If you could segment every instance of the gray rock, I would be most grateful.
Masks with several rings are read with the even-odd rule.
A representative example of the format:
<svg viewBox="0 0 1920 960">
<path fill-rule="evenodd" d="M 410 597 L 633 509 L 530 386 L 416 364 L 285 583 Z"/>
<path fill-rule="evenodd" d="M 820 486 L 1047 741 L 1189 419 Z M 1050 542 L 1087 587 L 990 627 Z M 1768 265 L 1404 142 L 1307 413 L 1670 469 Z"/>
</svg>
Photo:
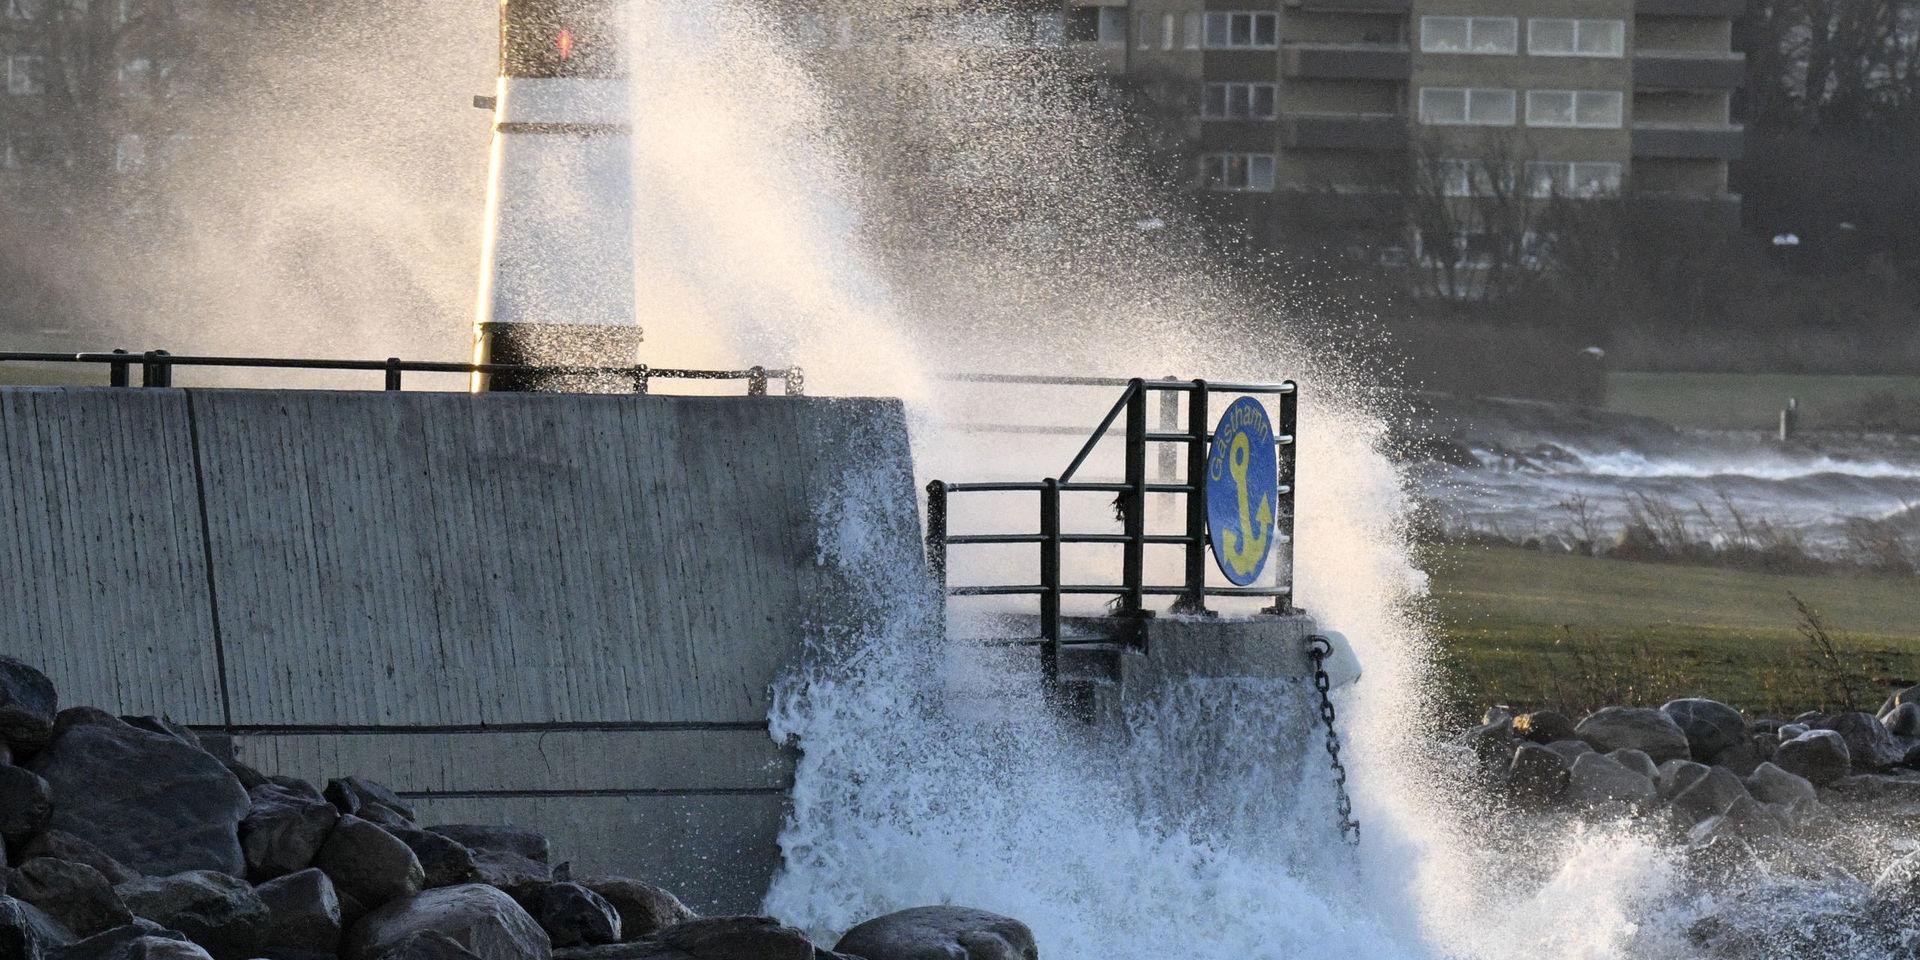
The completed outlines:
<svg viewBox="0 0 1920 960">
<path fill-rule="evenodd" d="M 1906 702 L 1898 705 L 1892 713 L 1883 718 L 1883 723 L 1890 733 L 1897 737 L 1910 738 L 1920 737 L 1920 704 Z"/>
<path fill-rule="evenodd" d="M 1660 708 L 1683 732 L 1689 745 L 1690 758 L 1698 762 L 1706 762 L 1730 747 L 1747 741 L 1747 723 L 1738 711 L 1724 703 L 1702 698 L 1687 698 L 1670 701 Z"/>
<path fill-rule="evenodd" d="M 1614 750 L 1606 756 L 1631 770 L 1642 775 L 1651 781 L 1657 777 L 1658 771 L 1656 766 L 1648 755 L 1641 751 L 1629 749 Z"/>
<path fill-rule="evenodd" d="M 40 908 L 76 935 L 84 938 L 131 922 L 133 917 L 106 877 L 90 866 L 39 856 L 24 862 L 9 878 L 6 893 Z"/>
<path fill-rule="evenodd" d="M 1869 895 L 1872 900 L 1910 910 L 1920 898 L 1920 852 L 1911 852 L 1899 857 L 1882 869 L 1871 885 Z"/>
<path fill-rule="evenodd" d="M 86 865 L 95 869 L 112 885 L 139 878 L 141 874 L 121 864 L 95 846 L 65 831 L 50 829 L 36 836 L 19 851 L 22 858 L 47 857 Z"/>
<path fill-rule="evenodd" d="M 364 819 L 371 819 L 360 813 L 361 809 L 370 804 L 376 804 L 396 813 L 410 822 L 415 818 L 415 810 L 384 785 L 357 777 L 330 779 L 322 795 L 337 807 L 340 813 L 360 816 Z"/>
<path fill-rule="evenodd" d="M 1806 724 L 1796 723 L 1787 723 L 1778 728 L 1776 732 L 1776 738 L 1779 743 L 1794 739 L 1810 730 Z"/>
<path fill-rule="evenodd" d="M 425 887 L 424 869 L 410 848 L 401 840 L 377 825 L 352 815 L 342 815 L 319 850 L 314 864 L 327 873 L 338 888 L 369 908 L 415 895 Z"/>
<path fill-rule="evenodd" d="M 1603 754 L 1618 749 L 1635 749 L 1646 753 L 1656 764 L 1671 759 L 1681 759 L 1690 757 L 1690 745 L 1685 733 L 1664 711 L 1647 708 L 1615 707 L 1604 708 L 1582 720 L 1576 728 L 1577 735 Z"/>
<path fill-rule="evenodd" d="M 1568 801 L 1587 807 L 1616 803 L 1645 806 L 1657 799 L 1658 794 L 1651 780 L 1607 756 L 1596 753 L 1585 753 L 1576 758 L 1572 766 L 1569 783 L 1565 796 Z"/>
<path fill-rule="evenodd" d="M 178 956 L 176 948 L 156 948 L 155 941 L 171 941 L 184 947 L 193 947 L 196 957 L 205 958 L 207 954 L 185 940 L 184 935 L 142 918 L 135 918 L 127 924 L 113 928 L 75 942 L 56 951 L 57 960 L 139 960 L 159 956 Z"/>
<path fill-rule="evenodd" d="M 1755 799 L 1771 804 L 1792 805 L 1797 802 L 1817 802 L 1817 791 L 1813 784 L 1805 778 L 1786 771 L 1769 762 L 1760 764 L 1744 782 L 1749 792 Z"/>
<path fill-rule="evenodd" d="M 550 845 L 546 837 L 535 831 L 507 826 L 451 824 L 426 827 L 429 831 L 445 836 L 477 852 L 497 851 L 510 853 L 540 863 L 549 863 L 551 859 Z"/>
<path fill-rule="evenodd" d="M 468 884 L 425 891 L 408 899 L 392 901 L 362 918 L 350 931 L 342 948 L 343 960 L 378 960 L 412 934 L 432 931 L 448 936 L 483 960 L 548 960 L 551 955 L 551 940 L 538 923 L 507 894 L 485 884 Z"/>
<path fill-rule="evenodd" d="M 440 834 L 414 827 L 399 825 L 382 825 L 385 829 L 406 844 L 420 862 L 424 872 L 424 885 L 428 888 L 456 885 L 476 880 L 474 854 L 461 844 Z"/>
<path fill-rule="evenodd" d="M 1780 744 L 1775 750 L 1771 762 L 1785 771 L 1804 777 L 1817 786 L 1829 783 L 1847 775 L 1852 767 L 1849 748 L 1841 734 L 1830 730 L 1811 730 L 1791 740 Z"/>
<path fill-rule="evenodd" d="M 1733 837 L 1745 840 L 1752 840 L 1782 836 L 1787 832 L 1787 825 L 1779 815 L 1751 797 L 1741 796 L 1732 801 L 1724 813 L 1710 817 L 1696 825 L 1689 833 L 1689 841 L 1697 845 L 1706 844 L 1723 837 Z"/>
<path fill-rule="evenodd" d="M 1815 729 L 1831 730 L 1839 733 L 1846 743 L 1853 767 L 1858 772 L 1871 772 L 1897 764 L 1904 757 L 1904 750 L 1896 745 L 1890 733 L 1873 715 L 1856 711 L 1836 714 L 1815 725 Z"/>
<path fill-rule="evenodd" d="M 1798 724 L 1810 726 L 1825 718 L 1826 715 L 1818 711 L 1807 711 L 1794 717 L 1792 722 Z"/>
<path fill-rule="evenodd" d="M 204 750 L 205 746 L 197 735 L 191 729 L 168 718 L 145 715 L 121 715 L 120 720 L 136 728 L 163 735 L 171 736 L 192 747 Z"/>
<path fill-rule="evenodd" d="M 585 886 L 571 882 L 557 882 L 545 886 L 541 891 L 533 914 L 556 947 L 566 947 L 615 943 L 622 940 L 620 915 L 610 903 Z"/>
<path fill-rule="evenodd" d="M 478 960 L 477 956 L 451 937 L 436 931 L 428 930 L 415 933 L 406 937 L 381 956 L 381 960 Z"/>
<path fill-rule="evenodd" d="M 1579 756 L 1586 753 L 1595 752 L 1593 746 L 1581 740 L 1563 740 L 1549 743 L 1545 747 L 1562 756 L 1570 765 Z"/>
<path fill-rule="evenodd" d="M 1859 774 L 1838 779 L 1826 785 L 1834 795 L 1857 802 L 1871 802 L 1920 806 L 1920 778 L 1869 774 Z"/>
<path fill-rule="evenodd" d="M 1920 769 L 1920 743 L 1916 743 L 1903 755 L 1902 766 L 1915 769 Z"/>
<path fill-rule="evenodd" d="M 1516 715 L 1512 708 L 1505 705 L 1497 704 L 1489 707 L 1483 712 L 1482 725 L 1509 724 L 1515 719 Z"/>
<path fill-rule="evenodd" d="M 1547 744 L 1557 741 L 1576 739 L 1575 725 L 1571 719 L 1557 711 L 1543 710 L 1528 713 L 1514 718 L 1512 729 L 1516 735 L 1539 744 Z"/>
<path fill-rule="evenodd" d="M 673 893 L 657 886 L 622 877 L 587 877 L 576 881 L 604 899 L 613 906 L 620 918 L 622 938 L 630 940 L 650 935 L 656 931 L 694 920 L 694 914 Z"/>
<path fill-rule="evenodd" d="M 473 855 L 474 866 L 473 875 L 476 880 L 511 892 L 518 893 L 553 881 L 553 867 L 506 850 L 474 850 Z"/>
<path fill-rule="evenodd" d="M 272 782 L 272 779 L 260 771 L 246 764 L 228 757 L 220 756 L 222 764 L 234 775 L 236 779 L 250 794 L 255 788 Z"/>
<path fill-rule="evenodd" d="M 1037 948 L 1030 930 L 1020 921 L 987 912 L 952 906 L 929 906 L 900 911 L 865 922 L 848 931 L 833 949 L 872 960 L 1037 960 Z M 1579 777 L 1577 760 L 1575 778 Z"/>
<path fill-rule="evenodd" d="M 48 742 L 58 708 L 56 691 L 51 681 L 37 669 L 13 657 L 0 657 L 0 735 L 15 754 L 27 755 L 40 750 Z"/>
<path fill-rule="evenodd" d="M 51 788 L 44 779 L 26 769 L 15 766 L 0 766 L 0 836 L 10 843 L 23 842 L 45 829 L 50 822 L 53 814 Z"/>
<path fill-rule="evenodd" d="M 1690 786 L 1708 773 L 1711 768 L 1707 765 L 1688 760 L 1671 760 L 1659 765 L 1655 783 L 1662 799 L 1670 799 L 1676 794 Z"/>
<path fill-rule="evenodd" d="M 666 929 L 646 939 L 616 944 L 559 949 L 554 952 L 555 960 L 866 960 L 813 947 L 802 932 L 783 926 L 774 918 L 739 916 L 695 920 Z M 965 958 L 965 953 L 952 953 L 942 957 Z"/>
<path fill-rule="evenodd" d="M 1709 766 L 1724 767 L 1739 776 L 1747 776 L 1771 755 L 1776 745 L 1770 741 L 1766 742 L 1764 752 L 1750 740 L 1735 744 L 1713 756 L 1709 762 Z"/>
<path fill-rule="evenodd" d="M 1715 767 L 1686 788 L 1678 791 L 1671 799 L 1671 809 L 1676 819 L 1682 826 L 1691 827 L 1713 817 L 1724 814 L 1736 799 L 1750 796 L 1739 778 L 1725 768 Z"/>
<path fill-rule="evenodd" d="M 236 830 L 249 807 L 247 793 L 216 758 L 173 737 L 143 731 L 109 717 L 104 719 L 84 714 L 58 729 L 50 744 L 29 765 L 50 784 L 54 807 L 51 825 L 87 841 L 125 865 L 146 874 L 163 875 L 202 869 L 242 876 L 245 866 Z"/>
<path fill-rule="evenodd" d="M 267 906 L 245 881 L 218 871 L 200 870 L 159 877 L 148 877 L 118 885 L 115 890 L 133 913 L 180 932 L 221 960 L 252 958 L 269 929 L 270 919 Z"/>
<path fill-rule="evenodd" d="M 56 920 L 31 904 L 11 897 L 0 896 L 0 957 L 36 960 L 73 941 L 74 935 Z"/>
<path fill-rule="evenodd" d="M 306 869 L 314 863 L 321 847 L 341 816 L 333 804 L 269 782 L 250 790 L 251 807 L 239 825 L 239 836 L 249 878 L 259 882 Z"/>
<path fill-rule="evenodd" d="M 1509 789 L 1516 798 L 1528 802 L 1547 802 L 1558 798 L 1565 793 L 1570 779 L 1570 764 L 1562 755 L 1543 746 L 1529 742 L 1521 744 L 1515 752 L 1507 780 Z"/>
<path fill-rule="evenodd" d="M 268 909 L 270 920 L 264 939 L 263 953 L 278 960 L 302 960 L 336 956 L 343 929 L 341 905 L 332 881 L 319 868 L 308 868 L 258 885 L 255 892 Z"/>
<path fill-rule="evenodd" d="M 1510 717 L 1494 723 L 1485 724 L 1468 730 L 1455 739 L 1456 744 L 1469 750 L 1478 762 L 1480 771 L 1488 773 L 1505 770 L 1510 763 L 1514 744 Z"/>
</svg>

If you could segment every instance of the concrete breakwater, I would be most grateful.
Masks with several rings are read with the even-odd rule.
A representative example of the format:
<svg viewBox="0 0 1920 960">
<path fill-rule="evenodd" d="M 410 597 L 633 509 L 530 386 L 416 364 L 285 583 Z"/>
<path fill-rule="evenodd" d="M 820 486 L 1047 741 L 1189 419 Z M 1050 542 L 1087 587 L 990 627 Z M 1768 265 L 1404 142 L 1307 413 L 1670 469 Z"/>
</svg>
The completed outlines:
<svg viewBox="0 0 1920 960">
<path fill-rule="evenodd" d="M 0 563 L 21 574 L 0 578 L 0 630 L 9 654 L 42 668 L 65 695 L 113 714 L 165 715 L 198 731 L 211 748 L 265 771 L 316 780 L 351 772 L 388 784 L 427 821 L 539 824 L 585 873 L 630 870 L 678 891 L 697 909 L 751 908 L 772 872 L 793 759 L 766 734 L 770 682 L 800 659 L 807 636 L 859 618 L 841 569 L 821 558 L 819 498 L 857 471 L 865 491 L 881 491 L 882 536 L 917 544 L 918 525 L 904 415 L 897 400 L 30 388 L 0 391 Z"/>
</svg>

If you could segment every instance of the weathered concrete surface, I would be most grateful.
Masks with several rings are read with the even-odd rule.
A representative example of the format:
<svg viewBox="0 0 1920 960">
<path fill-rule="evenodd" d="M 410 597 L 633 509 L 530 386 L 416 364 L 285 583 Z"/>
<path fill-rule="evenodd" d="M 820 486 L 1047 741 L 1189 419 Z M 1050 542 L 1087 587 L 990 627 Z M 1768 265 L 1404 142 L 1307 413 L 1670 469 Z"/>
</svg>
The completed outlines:
<svg viewBox="0 0 1920 960">
<path fill-rule="evenodd" d="M 897 401 L 852 399 L 25 388 L 0 390 L 0 563 L 25 575 L 0 577 L 0 632 L 11 654 L 46 670 L 65 700 L 124 713 L 157 713 L 227 732 L 240 760 L 311 779 L 356 774 L 387 783 L 414 800 L 430 821 L 512 822 L 549 832 L 557 852 L 588 872 L 624 872 L 675 887 L 696 908 L 750 910 L 779 857 L 774 843 L 793 767 L 764 731 L 771 681 L 799 659 L 807 632 L 834 625 L 849 572 L 821 559 L 825 508 L 850 478 L 880 495 L 878 526 L 908 556 L 916 556 L 919 533 L 904 416 Z"/>
</svg>

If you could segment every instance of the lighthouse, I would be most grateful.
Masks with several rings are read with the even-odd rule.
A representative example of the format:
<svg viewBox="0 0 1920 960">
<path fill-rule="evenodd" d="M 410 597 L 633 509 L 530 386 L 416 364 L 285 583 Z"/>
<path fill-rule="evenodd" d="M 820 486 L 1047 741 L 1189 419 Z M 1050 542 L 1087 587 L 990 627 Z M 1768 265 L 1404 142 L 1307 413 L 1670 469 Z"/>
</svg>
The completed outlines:
<svg viewBox="0 0 1920 960">
<path fill-rule="evenodd" d="M 500 69 L 494 96 L 475 100 L 494 112 L 474 354 L 477 363 L 610 366 L 636 363 L 641 334 L 634 314 L 633 193 L 627 70 L 615 0 L 501 0 Z M 571 376 L 475 375 L 474 390 L 610 390 L 626 386 Z"/>
</svg>

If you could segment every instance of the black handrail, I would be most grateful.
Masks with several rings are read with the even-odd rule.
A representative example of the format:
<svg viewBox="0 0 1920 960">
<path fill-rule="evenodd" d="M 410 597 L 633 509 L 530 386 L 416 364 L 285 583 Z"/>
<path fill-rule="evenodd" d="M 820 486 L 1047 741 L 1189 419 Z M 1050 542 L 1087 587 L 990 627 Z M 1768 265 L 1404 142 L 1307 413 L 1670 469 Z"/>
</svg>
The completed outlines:
<svg viewBox="0 0 1920 960">
<path fill-rule="evenodd" d="M 627 365 L 511 364 L 405 360 L 396 357 L 372 360 L 174 355 L 162 349 L 138 353 L 118 350 L 107 352 L 54 353 L 48 352 L 0 352 L 0 362 L 106 364 L 109 368 L 109 386 L 122 387 L 130 386 L 129 369 L 137 364 L 142 372 L 142 387 L 171 387 L 173 368 L 182 366 L 260 369 L 342 370 L 384 373 L 384 390 L 401 391 L 404 372 L 468 374 L 528 374 L 623 377 L 633 383 L 636 392 L 646 393 L 651 379 L 746 380 L 750 396 L 766 395 L 769 380 L 781 379 L 785 395 L 798 396 L 804 394 L 804 375 L 798 367 L 778 368 L 759 366 L 736 370 L 711 370 L 651 367 L 644 364 Z"/>
<path fill-rule="evenodd" d="M 1050 682 L 1057 679 L 1061 645 L 1103 641 L 1063 639 L 1061 603 L 1064 596 L 1111 596 L 1117 599 L 1119 616 L 1147 617 L 1146 597 L 1173 596 L 1175 613 L 1204 614 L 1207 596 L 1272 598 L 1271 613 L 1291 611 L 1298 389 L 1293 380 L 1270 384 L 1074 377 L 1042 377 L 1002 374 L 974 374 L 943 377 L 950 381 L 1078 386 L 1124 385 L 1124 391 L 1059 477 L 1037 481 L 929 482 L 926 545 L 929 569 L 944 596 L 1039 596 L 1041 637 L 999 641 L 1000 645 L 1034 645 L 1040 648 L 1043 672 Z M 1273 395 L 1279 398 L 1280 414 L 1275 436 L 1280 500 L 1275 522 L 1276 546 L 1288 581 L 1269 587 L 1216 587 L 1207 585 L 1209 540 L 1205 490 L 1212 413 L 1210 399 L 1214 393 Z M 955 493 L 1039 493 L 1039 531 L 1035 533 L 950 534 L 948 498 Z M 1040 551 L 1038 584 L 956 585 L 948 584 L 949 545 L 1037 545 Z M 1061 581 L 1061 546 L 1068 543 L 1118 543 L 1125 550 L 1120 584 L 1066 584 Z M 1066 533 L 1060 528 L 1060 497 L 1067 492 L 1118 493 L 1123 530 L 1120 534 Z M 1069 482 L 1124 412 L 1125 478 L 1123 482 Z M 1187 496 L 1184 535 L 1149 534 L 1145 532 L 1146 498 L 1152 492 Z M 1184 483 L 1149 483 L 1146 478 L 1146 446 L 1151 443 L 1179 443 L 1187 446 L 1188 468 Z M 1183 583 L 1176 585 L 1145 583 L 1144 550 L 1151 545 L 1179 546 L 1184 550 Z M 1170 431 L 1178 417 L 1163 408 L 1161 430 L 1147 430 L 1146 397 L 1153 391 L 1190 395 L 1186 429 Z"/>
</svg>

